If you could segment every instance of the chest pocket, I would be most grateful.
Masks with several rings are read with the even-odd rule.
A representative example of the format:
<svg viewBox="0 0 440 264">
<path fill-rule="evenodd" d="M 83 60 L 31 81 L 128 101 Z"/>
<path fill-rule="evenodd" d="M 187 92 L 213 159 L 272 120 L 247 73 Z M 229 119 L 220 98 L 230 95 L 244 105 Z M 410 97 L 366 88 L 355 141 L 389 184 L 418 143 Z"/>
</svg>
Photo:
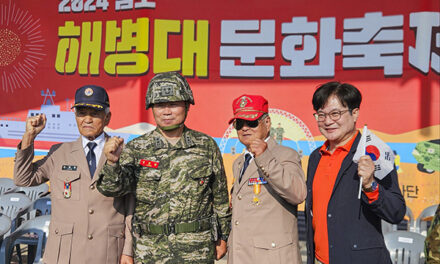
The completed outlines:
<svg viewBox="0 0 440 264">
<path fill-rule="evenodd" d="M 79 200 L 81 193 L 80 175 L 80 171 L 61 171 L 56 177 L 55 188 L 51 189 L 57 199 Z"/>
<path fill-rule="evenodd" d="M 161 173 L 159 169 L 156 169 L 147 167 L 143 167 L 140 169 L 139 176 L 136 191 L 136 196 L 138 200 L 148 204 L 154 203 L 158 190 L 157 190 L 159 186 L 159 182 L 161 178 Z"/>
<path fill-rule="evenodd" d="M 192 179 L 193 189 L 193 190 L 197 190 L 200 192 L 207 193 L 205 192 L 211 193 L 210 184 L 211 177 L 213 172 L 211 164 L 207 161 L 205 162 L 199 164 L 201 165 L 196 166 L 190 171 L 188 173 L 189 178 Z"/>
</svg>

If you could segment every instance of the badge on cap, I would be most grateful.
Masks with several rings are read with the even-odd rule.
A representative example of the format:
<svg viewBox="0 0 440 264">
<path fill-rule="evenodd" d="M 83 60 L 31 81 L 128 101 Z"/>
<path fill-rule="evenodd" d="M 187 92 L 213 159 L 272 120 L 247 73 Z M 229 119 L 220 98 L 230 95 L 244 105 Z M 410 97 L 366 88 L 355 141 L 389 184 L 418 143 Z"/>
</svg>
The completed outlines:
<svg viewBox="0 0 440 264">
<path fill-rule="evenodd" d="M 245 96 L 243 96 L 240 101 L 240 107 L 242 108 L 246 106 L 248 102 L 249 101 L 247 100 L 252 101 L 249 97 Z"/>
<path fill-rule="evenodd" d="M 64 197 L 65 199 L 69 199 L 71 196 L 72 187 L 71 186 L 71 182 L 64 182 L 64 193 L 63 191 Z"/>
<path fill-rule="evenodd" d="M 91 88 L 87 88 L 86 90 L 85 88 L 84 94 L 87 96 L 92 96 L 93 94 L 93 89 Z"/>
</svg>

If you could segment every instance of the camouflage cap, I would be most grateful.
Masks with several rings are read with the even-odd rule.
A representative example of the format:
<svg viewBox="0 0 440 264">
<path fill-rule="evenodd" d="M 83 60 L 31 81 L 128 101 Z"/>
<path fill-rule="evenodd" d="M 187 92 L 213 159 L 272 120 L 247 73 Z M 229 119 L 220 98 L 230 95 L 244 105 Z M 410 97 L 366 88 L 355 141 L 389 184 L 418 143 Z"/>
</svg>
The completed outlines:
<svg viewBox="0 0 440 264">
<path fill-rule="evenodd" d="M 188 83 L 185 78 L 176 72 L 168 72 L 164 73 L 160 73 L 154 76 L 150 81 L 147 92 L 146 97 L 146 109 L 150 108 L 153 104 L 167 102 L 172 102 L 183 101 L 188 102 L 194 105 L 194 100 L 192 92 L 190 87 Z"/>
</svg>

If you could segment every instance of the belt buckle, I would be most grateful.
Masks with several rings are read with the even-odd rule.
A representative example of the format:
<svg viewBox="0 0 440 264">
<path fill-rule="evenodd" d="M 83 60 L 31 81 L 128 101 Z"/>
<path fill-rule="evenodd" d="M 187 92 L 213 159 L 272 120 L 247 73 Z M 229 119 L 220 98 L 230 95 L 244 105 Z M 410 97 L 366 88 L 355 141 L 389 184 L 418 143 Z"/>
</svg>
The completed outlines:
<svg viewBox="0 0 440 264">
<path fill-rule="evenodd" d="M 169 236 L 170 234 L 174 234 L 176 233 L 175 229 L 175 225 L 173 224 L 166 224 L 165 227 L 165 235 Z"/>
</svg>

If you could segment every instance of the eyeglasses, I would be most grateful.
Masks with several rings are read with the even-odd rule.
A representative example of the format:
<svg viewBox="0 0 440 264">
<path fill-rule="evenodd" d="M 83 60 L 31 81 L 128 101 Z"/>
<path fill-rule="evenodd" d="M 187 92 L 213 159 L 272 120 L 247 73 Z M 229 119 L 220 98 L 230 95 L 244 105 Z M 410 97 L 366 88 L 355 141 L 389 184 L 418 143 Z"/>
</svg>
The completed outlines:
<svg viewBox="0 0 440 264">
<path fill-rule="evenodd" d="M 324 121 L 325 120 L 327 116 L 329 116 L 331 120 L 335 121 L 339 120 L 344 113 L 347 112 L 352 111 L 349 109 L 345 110 L 339 111 L 333 111 L 327 114 L 322 112 L 316 113 L 313 114 L 316 120 L 320 122 Z"/>
<path fill-rule="evenodd" d="M 245 125 L 249 127 L 250 128 L 256 128 L 259 124 L 260 121 L 264 119 L 265 115 L 264 115 L 259 118 L 259 119 L 251 121 L 242 119 L 235 119 L 233 125 L 236 130 L 241 130 L 244 126 Z"/>
</svg>

